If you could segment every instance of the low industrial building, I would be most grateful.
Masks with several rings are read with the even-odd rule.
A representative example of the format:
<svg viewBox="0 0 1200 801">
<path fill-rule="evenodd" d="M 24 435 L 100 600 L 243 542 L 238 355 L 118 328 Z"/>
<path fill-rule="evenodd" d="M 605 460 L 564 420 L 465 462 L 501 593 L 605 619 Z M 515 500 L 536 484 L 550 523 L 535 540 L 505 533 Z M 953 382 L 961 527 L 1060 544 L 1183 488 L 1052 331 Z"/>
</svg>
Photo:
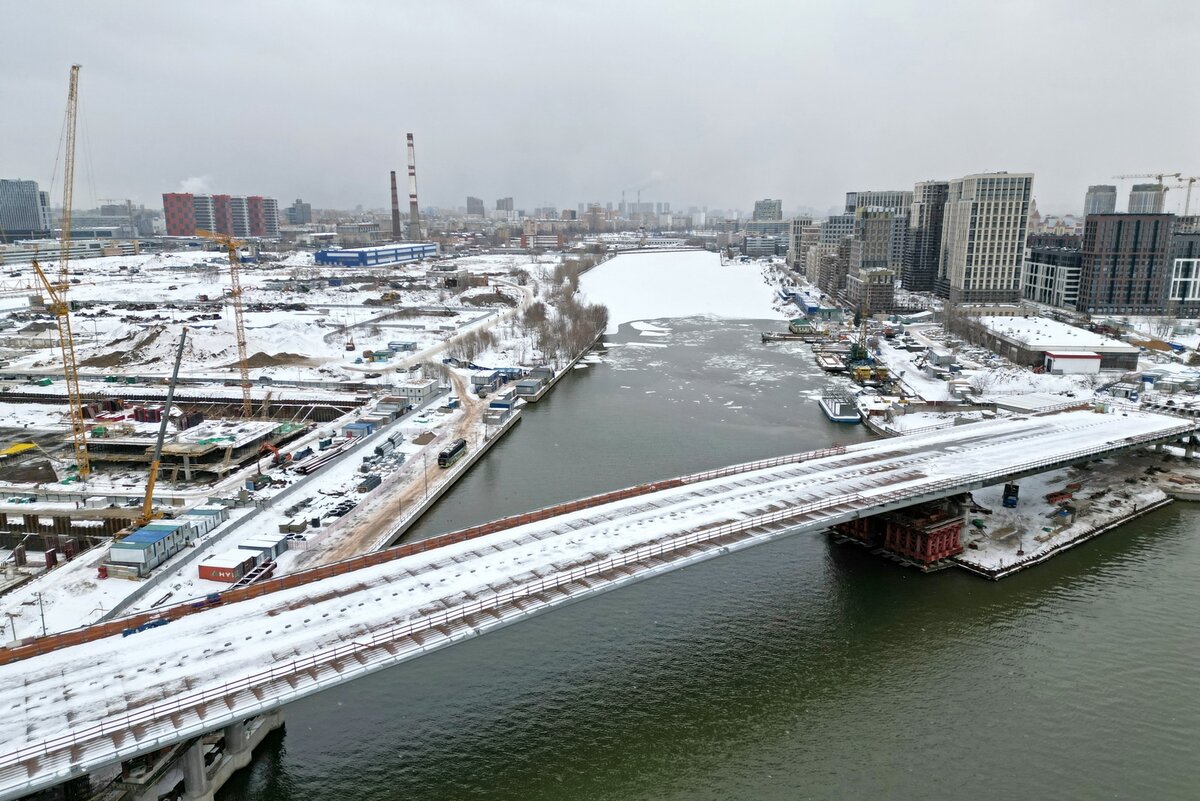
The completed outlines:
<svg viewBox="0 0 1200 801">
<path fill-rule="evenodd" d="M 412 379 L 400 383 L 395 388 L 395 395 L 405 399 L 411 404 L 416 405 L 426 402 L 437 393 L 437 382 L 432 379 Z"/>
<path fill-rule="evenodd" d="M 1017 364 L 1030 367 L 1045 367 L 1048 353 L 1056 353 L 1061 360 L 1068 354 L 1086 353 L 1100 356 L 1100 370 L 1133 370 L 1137 368 L 1139 348 L 1103 335 L 1046 318 L 1023 316 L 985 316 L 966 320 L 956 327 L 955 332 L 977 345 L 985 347 Z"/>
<path fill-rule="evenodd" d="M 437 257 L 439 246 L 435 243 L 400 243 L 379 246 L 358 248 L 336 248 L 317 251 L 315 255 L 316 263 L 322 265 L 349 267 L 378 266 L 414 262 L 426 258 Z"/>
<path fill-rule="evenodd" d="M 1069 352 L 1047 351 L 1045 355 L 1045 371 L 1052 374 L 1095 374 L 1101 371 L 1102 356 L 1092 351 L 1081 351 Z"/>
</svg>

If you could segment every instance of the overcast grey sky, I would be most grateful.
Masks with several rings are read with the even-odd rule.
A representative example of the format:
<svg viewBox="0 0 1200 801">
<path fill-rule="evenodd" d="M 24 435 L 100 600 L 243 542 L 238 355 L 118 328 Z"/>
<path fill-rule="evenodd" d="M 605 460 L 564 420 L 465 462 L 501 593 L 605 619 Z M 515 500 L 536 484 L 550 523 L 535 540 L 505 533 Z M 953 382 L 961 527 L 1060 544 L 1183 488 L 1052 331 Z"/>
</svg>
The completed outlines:
<svg viewBox="0 0 1200 801">
<path fill-rule="evenodd" d="M 186 187 L 310 200 L 316 207 L 386 206 L 389 168 L 404 172 L 403 133 L 415 132 L 422 204 L 464 205 L 466 195 L 515 197 L 518 207 L 620 199 L 621 190 L 649 183 L 641 199 L 745 210 L 758 197 L 782 197 L 786 207 L 836 205 L 847 189 L 910 189 L 915 181 L 991 170 L 1034 171 L 1034 194 L 1042 211 L 1078 212 L 1087 183 L 1109 183 L 1111 175 L 1166 170 L 1199 175 L 1200 63 L 1188 50 L 1200 34 L 1200 4 L 1170 0 L 863 2 L 454 1 L 132 2 L 64 3 L 43 0 L 7 5 L 0 59 L 0 176 L 50 180 L 72 61 L 83 64 L 76 193 L 82 206 L 96 197 L 127 197 L 158 207 L 161 193 Z"/>
</svg>

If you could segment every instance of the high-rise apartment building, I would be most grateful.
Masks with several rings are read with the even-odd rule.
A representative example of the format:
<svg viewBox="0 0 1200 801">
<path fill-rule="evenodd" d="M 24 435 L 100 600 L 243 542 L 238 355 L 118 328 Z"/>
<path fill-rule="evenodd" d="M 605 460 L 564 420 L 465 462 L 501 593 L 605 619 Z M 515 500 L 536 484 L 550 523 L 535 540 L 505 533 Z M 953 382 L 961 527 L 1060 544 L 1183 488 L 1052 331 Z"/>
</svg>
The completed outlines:
<svg viewBox="0 0 1200 801">
<path fill-rule="evenodd" d="M 216 218 L 214 198 L 212 195 L 194 195 L 193 200 L 193 211 L 196 229 L 216 231 Z"/>
<path fill-rule="evenodd" d="M 854 235 L 855 218 L 853 214 L 830 215 L 822 224 L 818 241 L 820 245 L 825 246 L 825 252 L 835 252 L 843 239 Z"/>
<path fill-rule="evenodd" d="M 239 237 L 279 238 L 279 214 L 278 203 L 275 199 L 259 196 L 195 195 L 188 193 L 164 193 L 162 197 L 167 234 L 171 236 L 195 236 L 198 230 L 213 231 Z"/>
<path fill-rule="evenodd" d="M 484 204 L 483 200 L 480 198 L 468 196 L 466 204 L 467 215 L 483 217 L 485 213 Z"/>
<path fill-rule="evenodd" d="M 1120 314 L 1161 314 L 1166 306 L 1166 298 L 1171 277 L 1170 254 L 1173 214 L 1098 214 L 1088 216 L 1085 224 L 1079 295 L 1077 309 L 1091 314 L 1115 313 Z"/>
<path fill-rule="evenodd" d="M 1190 230 L 1182 231 L 1177 223 L 1172 237 L 1170 254 L 1172 271 L 1165 312 L 1184 318 L 1194 318 L 1200 316 L 1200 233 Z"/>
<path fill-rule="evenodd" d="M 1110 214 L 1116 212 L 1117 188 L 1113 185 L 1093 185 L 1088 187 L 1085 197 L 1084 216 L 1092 214 Z"/>
<path fill-rule="evenodd" d="M 938 278 L 935 288 L 953 303 L 1009 303 L 1019 301 L 1021 294 L 1021 274 L 1025 248 L 1033 174 L 1004 172 L 969 175 L 949 182 L 943 225 Z"/>
<path fill-rule="evenodd" d="M 909 208 L 908 225 L 901 270 L 901 280 L 904 288 L 911 291 L 932 291 L 937 277 L 943 223 L 949 183 L 944 181 L 925 181 L 916 183 L 912 196 L 912 202 Z"/>
<path fill-rule="evenodd" d="M 1129 198 L 1128 214 L 1160 214 L 1164 211 L 1165 188 L 1160 184 L 1139 184 L 1132 187 Z"/>
<path fill-rule="evenodd" d="M 846 192 L 845 214 L 853 214 L 860 208 L 873 209 L 885 209 L 903 213 L 907 213 L 913 199 L 913 192 L 902 190 L 870 190 L 866 191 Z"/>
<path fill-rule="evenodd" d="M 776 221 L 782 221 L 783 217 L 782 210 L 782 199 L 764 199 L 755 201 L 753 215 L 753 220 L 761 222 Z"/>
<path fill-rule="evenodd" d="M 230 196 L 229 203 L 230 229 L 233 236 L 243 238 L 251 236 L 248 202 L 246 196 Z"/>
<path fill-rule="evenodd" d="M 198 228 L 194 205 L 194 196 L 189 193 L 164 193 L 162 197 L 166 230 L 168 236 L 193 236 Z"/>
<path fill-rule="evenodd" d="M 855 213 L 855 223 L 846 288 L 847 298 L 853 307 L 862 311 L 876 312 L 890 310 L 894 304 L 894 287 L 896 271 L 893 267 L 893 240 L 897 215 L 891 210 L 879 207 L 858 206 Z"/>
<path fill-rule="evenodd" d="M 266 221 L 265 220 L 264 199 L 260 196 L 250 196 L 245 198 L 250 236 L 261 237 L 265 236 Z"/>
<path fill-rule="evenodd" d="M 264 197 L 262 199 L 263 229 L 262 237 L 268 239 L 280 239 L 280 234 L 279 226 L 280 220 L 279 207 L 277 199 Z"/>
<path fill-rule="evenodd" d="M 1082 267 L 1081 237 L 1071 236 L 1040 236 L 1030 235 L 1022 275 L 1022 287 L 1023 297 L 1034 302 L 1069 309 L 1076 309 L 1077 305 Z"/>
<path fill-rule="evenodd" d="M 51 222 L 48 194 L 39 190 L 37 182 L 31 180 L 9 179 L 0 179 L 0 242 L 48 237 L 51 231 Z"/>
<path fill-rule="evenodd" d="M 312 223 L 312 209 L 311 204 L 303 202 L 302 199 L 297 198 L 293 204 L 286 210 L 286 214 L 289 225 L 305 225 Z"/>
<path fill-rule="evenodd" d="M 790 220 L 788 224 L 788 249 L 787 258 L 789 266 L 794 270 L 803 271 L 809 249 L 816 245 L 819 234 L 819 227 L 813 224 L 813 220 L 809 217 L 797 217 Z"/>
<path fill-rule="evenodd" d="M 214 219 L 214 228 L 212 229 L 218 233 L 229 235 L 233 235 L 233 216 L 231 204 L 231 196 L 222 194 L 212 196 Z"/>
<path fill-rule="evenodd" d="M 496 210 L 499 211 L 510 212 L 514 211 L 514 204 L 512 196 L 496 200 Z"/>
</svg>

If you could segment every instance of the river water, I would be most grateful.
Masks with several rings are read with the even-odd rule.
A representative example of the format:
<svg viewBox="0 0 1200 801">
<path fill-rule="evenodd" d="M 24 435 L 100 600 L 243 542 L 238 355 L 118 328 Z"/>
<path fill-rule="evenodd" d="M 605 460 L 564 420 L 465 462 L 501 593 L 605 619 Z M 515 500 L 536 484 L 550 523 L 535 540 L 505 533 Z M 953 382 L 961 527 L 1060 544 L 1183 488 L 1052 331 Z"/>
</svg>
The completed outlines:
<svg viewBox="0 0 1200 801">
<path fill-rule="evenodd" d="M 957 571 L 920 575 L 818 535 L 797 536 L 711 561 L 559 610 L 288 706 L 286 730 L 271 736 L 217 798 L 271 801 L 322 799 L 656 799 L 731 799 L 1194 798 L 1200 790 L 1200 623 L 1200 513 L 1177 503 L 1015 577 L 994 584 Z M 564 500 L 662 477 L 864 438 L 864 430 L 827 423 L 813 400 L 826 380 L 800 344 L 759 344 L 760 322 L 657 320 L 666 331 L 648 333 L 623 325 L 599 363 L 571 373 L 433 509 L 411 536 L 422 537 Z"/>
</svg>

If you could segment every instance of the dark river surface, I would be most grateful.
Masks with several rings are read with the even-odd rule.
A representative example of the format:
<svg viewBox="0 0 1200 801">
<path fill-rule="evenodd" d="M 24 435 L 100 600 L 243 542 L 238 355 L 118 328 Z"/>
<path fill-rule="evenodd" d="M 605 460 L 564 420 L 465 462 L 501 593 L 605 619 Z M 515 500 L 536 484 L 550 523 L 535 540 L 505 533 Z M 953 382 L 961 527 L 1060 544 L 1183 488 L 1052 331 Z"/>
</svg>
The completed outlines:
<svg viewBox="0 0 1200 801">
<path fill-rule="evenodd" d="M 223 801 L 309 801 L 313 799 L 485 799 L 531 801 L 567 799 L 1180 799 L 1200 797 L 1200 516 L 1196 507 L 1177 503 L 997 584 L 954 570 L 925 576 L 816 535 L 795 536 L 617 590 L 295 703 L 286 709 L 286 723 L 217 797 Z M 430 512 L 411 536 L 420 537 L 643 481 L 865 438 L 865 430 L 828 423 L 813 400 L 826 380 L 802 344 L 759 344 L 760 323 L 688 319 L 657 322 L 670 333 L 651 337 L 624 325 L 598 363 L 572 372 Z"/>
</svg>

